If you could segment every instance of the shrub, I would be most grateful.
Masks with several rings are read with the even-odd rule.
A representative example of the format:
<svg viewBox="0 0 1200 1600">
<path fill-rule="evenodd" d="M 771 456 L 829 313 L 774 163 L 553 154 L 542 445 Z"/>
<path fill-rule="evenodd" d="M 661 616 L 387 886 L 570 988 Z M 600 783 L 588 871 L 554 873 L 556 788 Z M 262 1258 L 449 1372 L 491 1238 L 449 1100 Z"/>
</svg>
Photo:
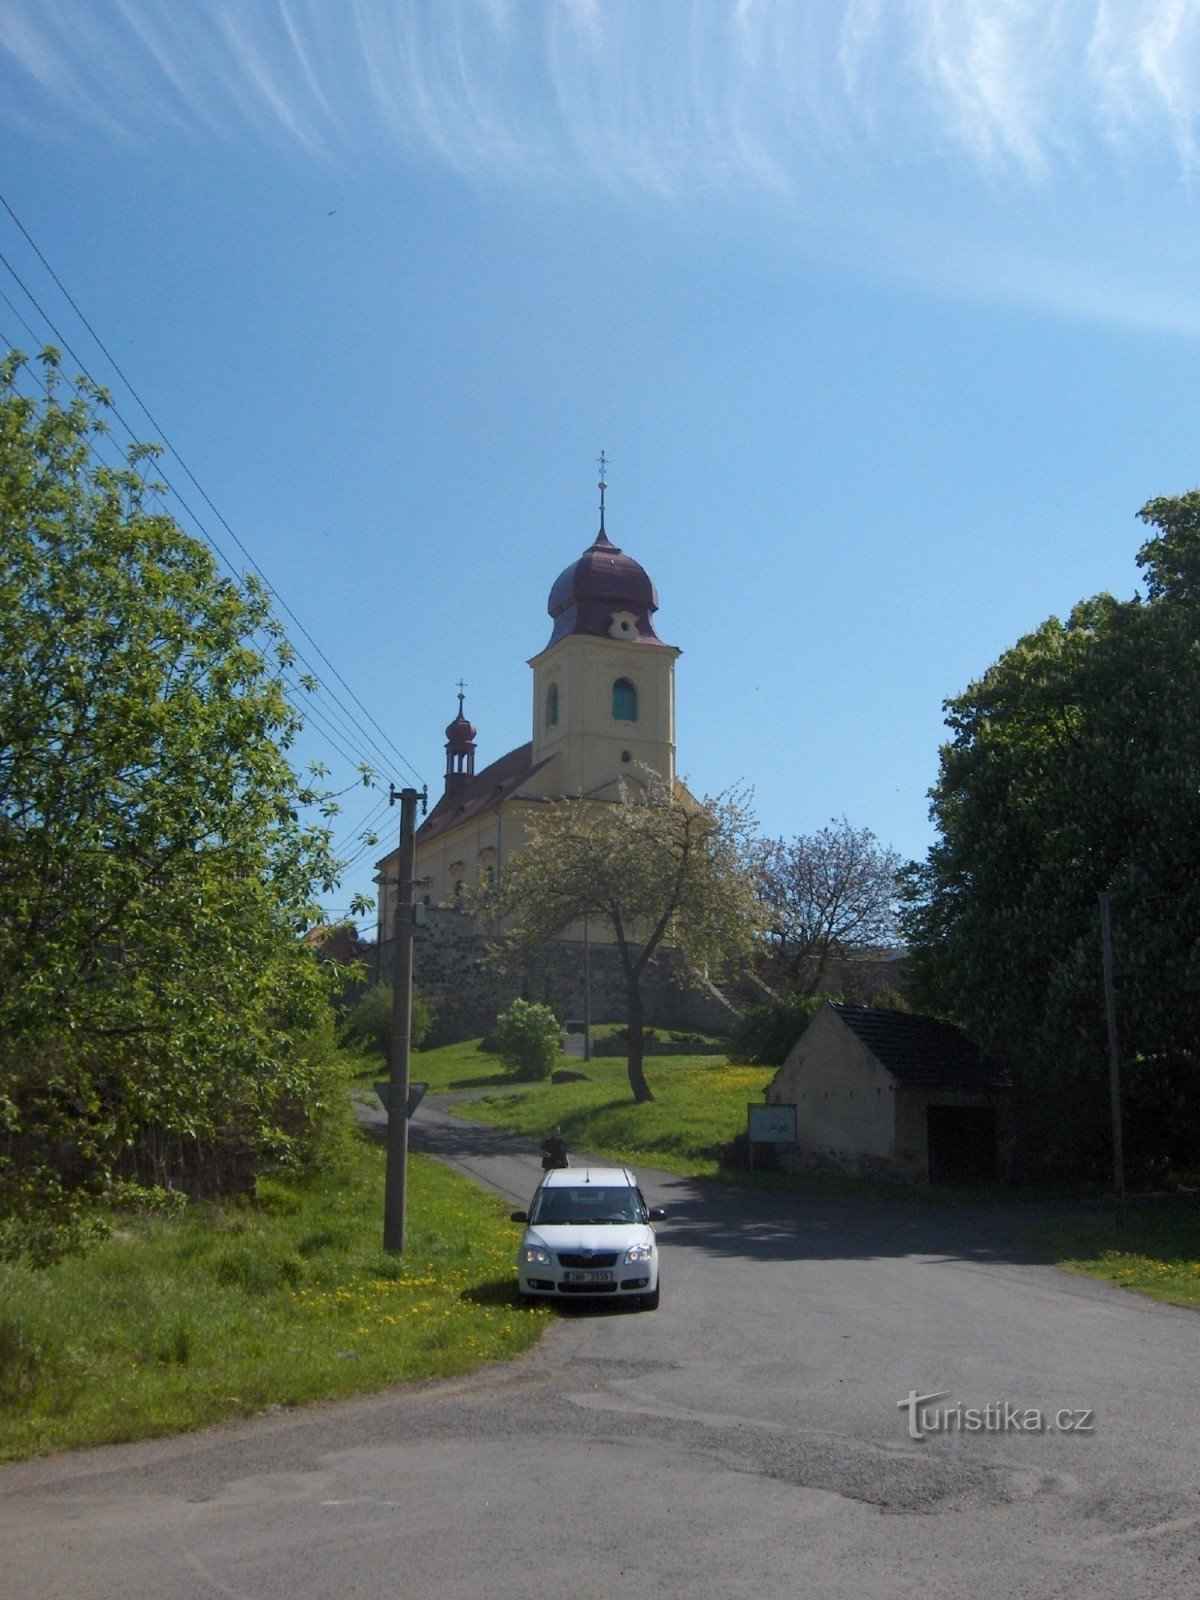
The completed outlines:
<svg viewBox="0 0 1200 1600">
<path fill-rule="evenodd" d="M 765 1002 L 748 1008 L 736 1022 L 731 1034 L 729 1060 L 734 1064 L 777 1066 L 783 1062 L 791 1048 L 829 996 L 793 994 L 781 1000 Z"/>
<path fill-rule="evenodd" d="M 391 1032 L 393 999 L 391 986 L 383 982 L 369 986 L 350 1010 L 347 1024 L 346 1035 L 349 1042 L 365 1044 L 386 1054 L 389 1046 Z M 411 1042 L 414 1048 L 420 1048 L 430 1029 L 432 1018 L 427 1001 L 414 989 L 412 999 Z"/>
<path fill-rule="evenodd" d="M 497 1019 L 495 1034 L 498 1048 L 504 1066 L 521 1079 L 543 1079 L 548 1077 L 558 1057 L 560 1049 L 560 1028 L 554 1013 L 549 1006 L 518 999 Z"/>
</svg>

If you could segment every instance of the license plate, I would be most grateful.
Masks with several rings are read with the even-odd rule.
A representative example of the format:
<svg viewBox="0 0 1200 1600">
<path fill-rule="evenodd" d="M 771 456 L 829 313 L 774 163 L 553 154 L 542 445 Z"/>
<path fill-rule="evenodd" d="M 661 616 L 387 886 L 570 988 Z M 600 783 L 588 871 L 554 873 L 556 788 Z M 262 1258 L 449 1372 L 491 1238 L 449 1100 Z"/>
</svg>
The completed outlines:
<svg viewBox="0 0 1200 1600">
<path fill-rule="evenodd" d="M 565 1282 L 575 1285 L 592 1284 L 606 1284 L 614 1281 L 614 1274 L 609 1271 L 592 1271 L 570 1270 L 564 1273 Z"/>
</svg>

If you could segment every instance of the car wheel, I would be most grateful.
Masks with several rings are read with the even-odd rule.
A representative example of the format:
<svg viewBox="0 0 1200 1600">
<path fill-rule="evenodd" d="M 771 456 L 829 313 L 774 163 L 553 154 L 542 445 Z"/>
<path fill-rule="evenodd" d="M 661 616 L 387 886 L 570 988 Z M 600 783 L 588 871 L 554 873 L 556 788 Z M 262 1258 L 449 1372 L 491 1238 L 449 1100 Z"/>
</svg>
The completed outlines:
<svg viewBox="0 0 1200 1600">
<path fill-rule="evenodd" d="M 657 1310 L 660 1302 L 661 1274 L 654 1290 L 650 1293 L 641 1296 L 641 1308 L 645 1310 Z"/>
</svg>

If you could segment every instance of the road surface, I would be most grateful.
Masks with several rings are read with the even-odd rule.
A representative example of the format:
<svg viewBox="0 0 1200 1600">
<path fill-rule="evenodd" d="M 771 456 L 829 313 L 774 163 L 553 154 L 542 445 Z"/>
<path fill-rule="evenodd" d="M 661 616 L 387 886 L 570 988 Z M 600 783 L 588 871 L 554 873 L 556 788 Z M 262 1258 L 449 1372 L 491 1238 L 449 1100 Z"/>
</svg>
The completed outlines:
<svg viewBox="0 0 1200 1600">
<path fill-rule="evenodd" d="M 579 1600 L 635 1593 L 692 1600 L 922 1596 L 1193 1600 L 1200 1592 L 1200 1317 L 1036 1264 L 1019 1245 L 1019 1213 L 904 1202 L 769 1197 L 640 1171 L 648 1199 L 669 1209 L 662 1229 L 663 1297 L 659 1312 L 569 1306 L 534 1353 L 470 1377 L 263 1417 L 183 1438 L 91 1451 L 0 1469 L 0 1593 L 12 1600 L 179 1600 L 438 1596 L 438 1600 L 524 1600 L 553 1593 Z M 424 1105 L 413 1123 L 413 1143 L 452 1161 L 523 1206 L 539 1174 L 532 1145 Z M 936 1393 L 950 1429 L 911 1438 L 907 1395 Z M 1031 1407 L 1065 1429 L 1030 1431 Z"/>
</svg>

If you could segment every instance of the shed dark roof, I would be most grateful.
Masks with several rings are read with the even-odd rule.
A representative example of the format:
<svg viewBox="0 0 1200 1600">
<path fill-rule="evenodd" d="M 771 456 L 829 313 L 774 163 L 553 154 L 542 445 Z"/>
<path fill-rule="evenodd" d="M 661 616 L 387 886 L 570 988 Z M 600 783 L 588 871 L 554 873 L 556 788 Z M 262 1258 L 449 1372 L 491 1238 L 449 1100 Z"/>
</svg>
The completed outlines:
<svg viewBox="0 0 1200 1600">
<path fill-rule="evenodd" d="M 952 1088 L 979 1090 L 1008 1086 L 1008 1080 L 984 1061 L 976 1044 L 955 1025 L 924 1015 L 830 1002 L 833 1010 L 899 1083 L 906 1086 Z"/>
</svg>

